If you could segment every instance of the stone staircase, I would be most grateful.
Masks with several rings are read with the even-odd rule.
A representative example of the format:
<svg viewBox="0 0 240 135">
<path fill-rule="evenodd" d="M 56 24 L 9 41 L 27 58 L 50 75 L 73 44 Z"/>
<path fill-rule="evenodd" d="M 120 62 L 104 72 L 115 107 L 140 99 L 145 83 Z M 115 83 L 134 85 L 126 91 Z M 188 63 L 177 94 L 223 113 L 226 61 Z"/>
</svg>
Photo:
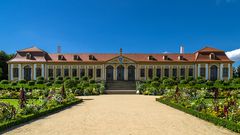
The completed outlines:
<svg viewBox="0 0 240 135">
<path fill-rule="evenodd" d="M 108 94 L 136 94 L 136 85 L 135 81 L 110 81 L 112 82 L 107 82 L 106 84 L 106 88 L 105 93 Z"/>
</svg>

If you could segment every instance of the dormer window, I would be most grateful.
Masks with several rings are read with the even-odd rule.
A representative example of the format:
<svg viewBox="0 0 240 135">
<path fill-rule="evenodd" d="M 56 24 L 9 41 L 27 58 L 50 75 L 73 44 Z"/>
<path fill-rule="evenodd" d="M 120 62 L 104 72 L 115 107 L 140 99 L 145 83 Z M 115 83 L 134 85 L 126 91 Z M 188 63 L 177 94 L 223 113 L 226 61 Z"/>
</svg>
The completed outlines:
<svg viewBox="0 0 240 135">
<path fill-rule="evenodd" d="M 89 60 L 96 60 L 95 56 L 91 55 L 89 55 Z"/>
<path fill-rule="evenodd" d="M 26 56 L 27 59 L 31 59 L 32 57 L 30 53 L 27 53 Z"/>
<path fill-rule="evenodd" d="M 58 55 L 58 60 L 64 60 L 64 56 L 62 55 Z"/>
<path fill-rule="evenodd" d="M 80 56 L 76 55 L 74 55 L 74 60 L 81 60 Z"/>
<path fill-rule="evenodd" d="M 153 56 L 149 55 L 151 56 L 148 56 L 148 60 L 156 60 Z"/>
<path fill-rule="evenodd" d="M 166 55 L 164 55 L 163 58 L 163 60 L 168 60 L 168 56 Z"/>
<path fill-rule="evenodd" d="M 178 56 L 178 60 L 184 60 L 183 56 Z"/>
<path fill-rule="evenodd" d="M 210 61 L 211 60 L 215 60 L 216 58 L 215 54 L 214 53 L 210 53 L 209 56 Z"/>
</svg>

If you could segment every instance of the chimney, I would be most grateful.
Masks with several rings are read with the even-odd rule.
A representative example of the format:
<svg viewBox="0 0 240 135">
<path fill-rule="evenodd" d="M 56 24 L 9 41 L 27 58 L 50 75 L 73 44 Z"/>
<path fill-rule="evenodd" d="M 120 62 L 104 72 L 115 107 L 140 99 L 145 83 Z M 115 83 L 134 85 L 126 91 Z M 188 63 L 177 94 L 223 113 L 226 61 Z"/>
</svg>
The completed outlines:
<svg viewBox="0 0 240 135">
<path fill-rule="evenodd" d="M 61 53 L 61 46 L 59 44 L 57 47 L 57 53 Z"/>
<path fill-rule="evenodd" d="M 180 54 L 183 54 L 184 52 L 184 47 L 182 46 L 180 46 Z"/>
</svg>

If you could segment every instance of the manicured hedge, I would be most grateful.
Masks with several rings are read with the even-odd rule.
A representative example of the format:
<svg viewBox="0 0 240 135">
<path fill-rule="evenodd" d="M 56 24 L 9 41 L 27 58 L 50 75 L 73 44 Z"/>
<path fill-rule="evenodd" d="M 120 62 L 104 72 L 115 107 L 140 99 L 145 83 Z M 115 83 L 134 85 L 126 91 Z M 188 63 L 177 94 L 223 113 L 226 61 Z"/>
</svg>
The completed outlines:
<svg viewBox="0 0 240 135">
<path fill-rule="evenodd" d="M 226 128 L 235 132 L 240 133 L 240 125 L 238 125 L 238 124 L 231 121 L 225 119 L 221 119 L 210 115 L 209 114 L 205 114 L 189 108 L 186 108 L 181 105 L 164 100 L 163 99 L 157 98 L 156 101 L 158 101 L 162 103 L 172 107 L 176 109 L 180 110 L 184 112 L 192 115 L 207 121 L 214 123 L 216 125 L 222 126 Z"/>
<path fill-rule="evenodd" d="M 7 121 L 3 123 L 0 123 L 0 132 L 1 132 L 10 128 L 17 125 L 30 121 L 34 119 L 36 119 L 40 117 L 45 116 L 50 114 L 55 113 L 65 108 L 82 102 L 82 99 L 76 99 L 76 100 L 63 104 L 59 105 L 54 108 L 48 110 L 40 111 L 39 113 L 35 114 L 25 115 L 20 118 L 18 118 L 14 120 Z"/>
</svg>

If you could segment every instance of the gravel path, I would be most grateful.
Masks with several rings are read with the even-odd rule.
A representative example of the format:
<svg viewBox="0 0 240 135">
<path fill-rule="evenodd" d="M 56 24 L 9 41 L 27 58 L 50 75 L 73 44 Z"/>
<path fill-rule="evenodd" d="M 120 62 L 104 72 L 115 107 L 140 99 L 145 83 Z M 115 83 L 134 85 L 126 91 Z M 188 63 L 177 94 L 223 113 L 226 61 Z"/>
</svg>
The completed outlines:
<svg viewBox="0 0 240 135">
<path fill-rule="evenodd" d="M 103 95 L 97 96 L 82 97 L 85 99 L 83 103 L 74 106 L 70 108 L 50 116 L 42 118 L 5 133 L 7 134 L 36 135 L 84 135 L 162 135 L 230 135 L 235 133 L 223 128 L 214 125 L 210 123 L 167 106 L 155 101 L 156 97 L 152 96 L 132 95 Z"/>
</svg>

